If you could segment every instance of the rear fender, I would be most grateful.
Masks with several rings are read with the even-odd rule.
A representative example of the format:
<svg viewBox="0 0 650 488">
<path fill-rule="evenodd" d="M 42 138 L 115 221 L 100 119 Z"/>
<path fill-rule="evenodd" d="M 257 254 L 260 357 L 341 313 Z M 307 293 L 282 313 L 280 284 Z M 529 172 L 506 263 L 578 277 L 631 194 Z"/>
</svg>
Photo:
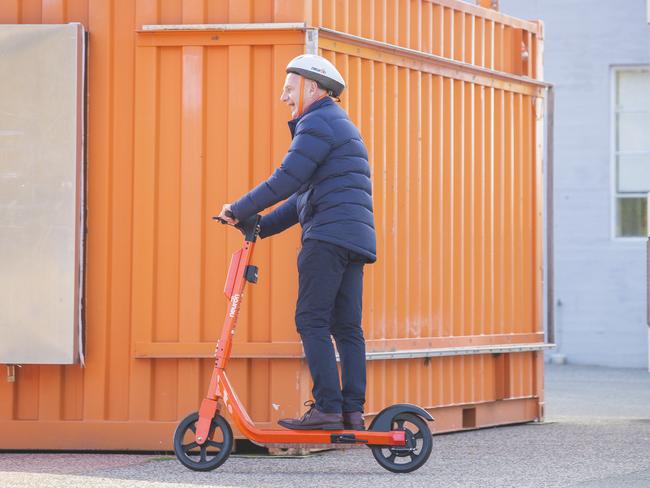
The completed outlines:
<svg viewBox="0 0 650 488">
<path fill-rule="evenodd" d="M 396 404 L 388 407 L 379 412 L 374 418 L 371 423 L 368 430 L 382 432 L 387 432 L 391 430 L 391 423 L 393 418 L 397 415 L 403 413 L 411 413 L 417 415 L 427 421 L 434 421 L 433 417 L 425 410 L 417 405 L 409 404 Z"/>
</svg>

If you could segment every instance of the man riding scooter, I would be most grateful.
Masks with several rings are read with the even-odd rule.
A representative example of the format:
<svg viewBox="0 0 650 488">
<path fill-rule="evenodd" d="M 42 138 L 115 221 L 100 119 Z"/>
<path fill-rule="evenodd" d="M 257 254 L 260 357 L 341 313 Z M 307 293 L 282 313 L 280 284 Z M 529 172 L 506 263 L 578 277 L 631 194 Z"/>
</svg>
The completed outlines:
<svg viewBox="0 0 650 488">
<path fill-rule="evenodd" d="M 376 260 L 376 247 L 368 154 L 359 132 L 346 113 L 331 97 L 338 98 L 345 87 L 345 82 L 332 63 L 320 56 L 305 54 L 294 58 L 286 68 L 287 74 L 281 98 L 291 109 L 290 129 L 292 141 L 280 167 L 266 180 L 233 203 L 224 205 L 219 217 L 233 225 L 281 201 L 287 200 L 260 221 L 260 238 L 267 238 L 299 223 L 302 228 L 302 248 L 298 258 L 299 288 L 295 319 L 313 381 L 312 393 L 315 401 L 304 403 L 311 408 L 300 418 L 279 420 L 279 424 L 287 429 L 364 430 L 363 411 L 366 384 L 365 343 L 361 326 L 362 306 L 363 266 Z M 331 335 L 335 339 L 341 362 L 341 385 Z"/>
</svg>

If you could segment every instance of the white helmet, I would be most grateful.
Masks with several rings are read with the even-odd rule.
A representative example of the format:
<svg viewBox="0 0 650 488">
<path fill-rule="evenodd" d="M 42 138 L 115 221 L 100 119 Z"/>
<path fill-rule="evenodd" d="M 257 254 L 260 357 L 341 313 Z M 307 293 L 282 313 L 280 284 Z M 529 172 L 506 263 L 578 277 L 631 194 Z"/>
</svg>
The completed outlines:
<svg viewBox="0 0 650 488">
<path fill-rule="evenodd" d="M 286 73 L 294 73 L 303 77 L 317 82 L 319 86 L 333 96 L 338 97 L 342 92 L 346 86 L 342 76 L 331 62 L 320 56 L 312 54 L 304 54 L 296 57 L 289 62 L 286 69 Z"/>
</svg>

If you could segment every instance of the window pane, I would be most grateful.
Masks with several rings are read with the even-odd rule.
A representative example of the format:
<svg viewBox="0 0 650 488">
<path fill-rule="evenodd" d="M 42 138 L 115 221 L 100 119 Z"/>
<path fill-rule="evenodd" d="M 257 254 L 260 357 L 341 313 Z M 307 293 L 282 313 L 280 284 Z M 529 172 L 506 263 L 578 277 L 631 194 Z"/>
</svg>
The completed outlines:
<svg viewBox="0 0 650 488">
<path fill-rule="evenodd" d="M 650 152 L 650 112 L 642 112 L 640 113 L 621 113 L 617 115 L 617 151 L 646 151 Z"/>
<path fill-rule="evenodd" d="M 617 104 L 619 110 L 646 110 L 650 109 L 650 70 L 645 69 L 641 70 L 635 70 L 617 71 Z"/>
<path fill-rule="evenodd" d="M 643 237 L 647 236 L 647 199 L 644 197 L 636 198 L 617 198 L 617 236 L 622 237 Z"/>
<path fill-rule="evenodd" d="M 618 191 L 623 193 L 626 192 L 631 193 L 650 192 L 650 153 L 642 155 L 619 155 L 617 158 L 618 180 Z"/>
</svg>

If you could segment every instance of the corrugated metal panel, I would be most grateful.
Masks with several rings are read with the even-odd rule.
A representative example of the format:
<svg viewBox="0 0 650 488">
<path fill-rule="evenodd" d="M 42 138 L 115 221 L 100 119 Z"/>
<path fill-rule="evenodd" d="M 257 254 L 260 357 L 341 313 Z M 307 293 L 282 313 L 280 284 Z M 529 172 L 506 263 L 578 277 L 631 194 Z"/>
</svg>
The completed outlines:
<svg viewBox="0 0 650 488">
<path fill-rule="evenodd" d="M 539 23 L 518 19 L 459 0 L 437 0 L 379 1 L 373 0 L 351 1 L 324 0 L 309 2 L 305 8 L 311 16 L 309 23 L 347 33 L 425 52 L 510 73 L 525 74 L 535 78 L 533 63 L 522 62 L 520 54 L 522 42 L 526 46 L 534 46 L 539 29 Z"/>
<path fill-rule="evenodd" d="M 475 69 L 470 65 L 535 77 L 538 63 L 522 60 L 521 44 L 530 48 L 529 60 L 537 60 L 539 24 L 515 19 L 462 2 L 449 0 L 400 2 L 269 1 L 217 2 L 167 0 L 128 2 L 110 2 L 18 0 L 0 4 L 0 21 L 12 23 L 82 22 L 90 31 L 87 367 L 27 366 L 19 370 L 17 383 L 0 382 L 0 448 L 167 448 L 176 419 L 196 409 L 208 383 L 213 348 L 220 328 L 224 304 L 221 292 L 230 253 L 238 246 L 240 237 L 208 222 L 220 203 L 232 200 L 269 174 L 288 148 L 287 113 L 279 101 L 285 62 L 304 50 L 304 32 L 297 30 L 195 33 L 133 33 L 143 25 L 260 22 L 301 22 L 464 62 L 456 63 L 354 40 L 323 29 L 318 44 L 350 82 L 342 103 L 362 131 L 372 156 L 380 262 L 367 268 L 364 311 L 369 352 L 542 342 L 540 306 L 540 143 L 534 103 L 542 88 L 527 81 Z M 368 412 L 400 400 L 418 403 L 435 410 L 438 431 L 536 418 L 542 405 L 541 353 L 522 353 L 370 361 Z M 240 320 L 231 377 L 252 418 L 263 426 L 298 412 L 311 387 L 293 322 L 296 287 L 295 259 L 299 243 L 297 228 L 257 247 L 255 260 L 260 269 L 260 282 L 250 289 Z"/>
<path fill-rule="evenodd" d="M 230 254 L 240 243 L 240 237 L 209 221 L 218 203 L 232 200 L 270 173 L 275 161 L 280 161 L 289 141 L 276 94 L 281 91 L 285 63 L 303 50 L 303 31 L 253 32 L 197 33 L 196 43 L 211 42 L 218 36 L 219 47 L 188 46 L 184 33 L 140 33 L 136 53 L 136 112 L 134 193 L 134 284 L 132 308 L 135 347 L 165 356 L 160 347 L 176 350 L 176 343 L 189 344 L 189 358 L 196 355 L 195 345 L 212 348 L 218 337 L 224 303 L 221 292 Z M 290 303 L 295 297 L 295 271 L 272 271 L 292 261 L 299 243 L 295 230 L 256 254 L 262 273 L 259 287 L 254 288 L 240 320 L 235 348 L 241 355 L 254 348 L 263 356 L 274 357 L 270 343 L 296 342 Z M 196 407 L 196 401 L 204 392 L 198 381 L 187 384 L 186 378 L 198 378 L 199 361 L 191 359 L 174 360 L 137 361 L 132 372 L 132 403 L 158 405 L 157 392 L 172 385 L 175 389 L 160 420 L 171 420 Z M 270 384 L 259 374 L 251 375 L 251 361 L 240 361 L 234 382 L 249 387 L 240 397 L 246 402 L 256 383 Z M 268 395 L 259 402 L 268 417 Z M 145 388 L 151 374 L 155 378 L 152 392 Z M 263 44 L 259 38 L 271 35 Z"/>
<path fill-rule="evenodd" d="M 371 284 L 365 296 L 369 312 L 369 340 L 437 338 L 426 345 L 447 345 L 443 338 L 489 335 L 498 341 L 503 334 L 527 334 L 527 340 L 541 332 L 537 304 L 541 290 L 535 273 L 541 263 L 535 244 L 538 238 L 535 224 L 539 215 L 535 183 L 540 177 L 535 166 L 535 96 L 540 90 L 523 83 L 506 91 L 435 74 L 444 71 L 425 58 L 405 61 L 401 55 L 361 48 L 334 34 L 321 34 L 319 42 L 324 55 L 341 67 L 352 89 L 343 96 L 343 105 L 362 129 L 373 166 L 375 211 L 379 229 L 378 252 L 383 260 L 368 269 Z M 360 50 L 360 56 L 344 54 Z"/>
</svg>

